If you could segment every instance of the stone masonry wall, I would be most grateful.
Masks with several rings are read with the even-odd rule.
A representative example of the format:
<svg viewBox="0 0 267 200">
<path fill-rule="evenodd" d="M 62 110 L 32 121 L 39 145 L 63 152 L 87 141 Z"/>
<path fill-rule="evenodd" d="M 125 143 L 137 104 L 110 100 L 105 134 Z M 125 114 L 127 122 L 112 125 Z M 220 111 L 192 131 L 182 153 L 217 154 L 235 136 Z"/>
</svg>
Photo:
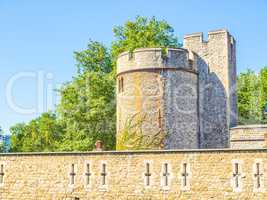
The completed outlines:
<svg viewBox="0 0 267 200">
<path fill-rule="evenodd" d="M 267 126 L 265 125 L 244 125 L 240 126 L 234 127 L 230 129 L 230 147 L 236 149 L 256 148 L 266 148 L 267 146 Z"/>
<path fill-rule="evenodd" d="M 145 48 L 136 50 L 132 53 L 127 52 L 120 55 L 117 62 L 117 149 L 164 149 L 172 149 L 199 148 L 198 98 L 198 81 L 196 60 L 194 54 L 189 52 L 185 49 L 168 49 L 165 55 L 161 48 Z M 128 122 L 135 124 L 141 124 L 141 129 L 138 131 L 129 130 L 133 133 L 129 141 L 124 141 L 128 136 Z M 144 144 L 138 147 L 139 141 L 135 136 L 140 138 Z M 142 137 L 140 137 L 138 132 L 140 132 Z"/>
<path fill-rule="evenodd" d="M 15 154 L 0 154 L 0 166 L 3 166 L 3 170 L 0 175 L 0 181 L 3 171 L 3 183 L 0 184 L 0 200 L 91 200 L 173 200 L 187 200 L 191 199 L 204 200 L 218 199 L 231 200 L 237 199 L 248 200 L 267 199 L 267 149 L 261 149 L 259 150 L 223 150 L 181 151 L 158 151 L 136 152 L 105 152 L 71 153 Z M 105 184 L 103 184 L 103 174 L 105 174 Z M 146 176 L 147 172 L 149 175 L 149 184 Z M 103 173 L 103 167 L 104 163 L 106 168 Z M 86 169 L 89 165 L 89 171 Z M 166 185 L 166 176 L 168 177 Z M 90 178 L 88 182 L 88 174 Z"/>
<path fill-rule="evenodd" d="M 158 134 L 161 130 L 159 123 L 160 123 L 161 117 L 158 115 L 162 115 L 163 111 L 162 107 L 163 87 L 163 82 L 158 72 L 134 72 L 136 73 L 124 74 L 123 76 L 119 76 L 118 79 L 122 77 L 123 78 L 124 86 L 123 92 L 118 91 L 117 98 L 117 149 L 134 149 L 139 148 L 133 143 L 139 143 L 135 141 L 139 137 L 142 141 L 146 143 L 146 148 L 159 149 L 159 145 L 156 145 L 165 139 L 160 135 Z M 123 136 L 125 129 L 134 133 L 136 131 L 137 134 L 142 134 L 144 138 L 140 136 L 135 136 L 131 135 L 132 138 L 129 138 L 129 140 Z M 157 138 L 156 144 L 152 144 L 150 140 Z M 130 125 L 133 128 L 129 128 Z"/>
<path fill-rule="evenodd" d="M 229 147 L 229 128 L 236 125 L 237 116 L 236 99 L 236 90 L 235 85 L 236 75 L 235 44 L 233 37 L 225 30 L 219 30 L 217 31 L 212 31 L 208 33 L 208 41 L 203 41 L 203 33 L 197 33 L 184 36 L 184 47 L 194 52 L 198 55 L 199 79 L 199 101 L 200 123 L 200 148 L 222 148 Z"/>
<path fill-rule="evenodd" d="M 228 45 L 229 53 L 228 51 L 229 63 L 229 79 L 230 85 L 229 83 L 230 99 L 230 127 L 232 127 L 237 126 L 238 122 L 238 118 L 237 99 L 237 83 L 236 79 L 237 75 L 236 68 L 236 43 L 235 39 L 231 36 L 229 34 L 228 39 Z"/>
<path fill-rule="evenodd" d="M 164 93 L 164 108 L 165 130 L 167 130 L 167 136 L 165 144 L 165 149 L 199 149 L 199 136 L 198 95 L 198 77 L 196 73 L 190 73 L 183 71 L 168 71 L 162 74 L 165 80 L 164 85 L 165 86 Z"/>
</svg>

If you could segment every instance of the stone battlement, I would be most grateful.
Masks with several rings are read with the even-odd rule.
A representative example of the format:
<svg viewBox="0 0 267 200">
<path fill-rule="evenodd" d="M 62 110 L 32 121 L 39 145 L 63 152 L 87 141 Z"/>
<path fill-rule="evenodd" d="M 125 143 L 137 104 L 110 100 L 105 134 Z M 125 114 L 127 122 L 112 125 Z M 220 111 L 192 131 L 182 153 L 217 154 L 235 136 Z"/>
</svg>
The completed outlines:
<svg viewBox="0 0 267 200">
<path fill-rule="evenodd" d="M 210 40 L 213 40 L 213 37 L 216 37 L 216 35 L 224 35 L 229 36 L 233 43 L 234 42 L 235 42 L 234 38 L 231 36 L 227 29 L 220 29 L 218 30 L 209 31 L 208 34 L 208 40 L 204 40 L 203 32 L 198 32 L 184 35 L 184 39 L 186 40 L 190 40 L 199 41 L 201 43 L 207 44 Z"/>
<path fill-rule="evenodd" d="M 194 64 L 194 54 L 186 49 L 180 48 L 168 48 L 166 54 L 163 49 L 159 48 L 141 48 L 137 49 L 131 53 L 129 52 L 125 52 L 119 55 L 117 62 L 117 74 L 123 73 L 134 70 L 163 69 L 181 69 L 190 70 L 195 72 L 196 68 Z"/>
</svg>

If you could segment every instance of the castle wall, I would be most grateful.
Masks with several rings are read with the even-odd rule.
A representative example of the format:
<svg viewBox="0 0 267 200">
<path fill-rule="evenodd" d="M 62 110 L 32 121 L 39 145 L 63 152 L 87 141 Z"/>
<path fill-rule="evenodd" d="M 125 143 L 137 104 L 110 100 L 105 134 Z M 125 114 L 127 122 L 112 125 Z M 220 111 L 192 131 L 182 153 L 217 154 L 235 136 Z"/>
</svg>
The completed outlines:
<svg viewBox="0 0 267 200">
<path fill-rule="evenodd" d="M 140 145 L 147 148 L 157 149 L 159 148 L 159 144 L 164 138 L 159 134 L 161 130 L 160 126 L 160 122 L 161 118 L 159 118 L 160 112 L 163 113 L 162 105 L 163 87 L 163 83 L 160 76 L 159 72 L 137 72 L 133 73 L 125 74 L 123 76 L 124 86 L 124 91 L 117 94 L 117 150 L 128 149 L 136 149 L 140 148 L 138 143 L 142 143 Z M 135 135 L 124 136 L 124 131 L 129 132 Z M 151 142 L 152 139 L 158 139 L 152 143 Z"/>
<path fill-rule="evenodd" d="M 120 55 L 117 64 L 117 150 L 146 148 L 151 149 L 160 149 L 160 143 L 164 140 L 164 136 L 162 136 L 162 116 L 163 110 L 162 106 L 163 90 L 163 81 L 161 78 L 159 69 L 165 66 L 162 59 L 162 50 L 158 48 L 152 49 L 144 49 L 136 50 L 132 53 L 127 52 Z M 130 133 L 132 135 L 126 135 Z"/>
<path fill-rule="evenodd" d="M 222 148 L 229 147 L 229 128 L 236 125 L 237 118 L 236 95 L 236 90 L 235 86 L 236 78 L 236 73 L 235 44 L 234 40 L 227 31 L 223 30 L 214 31 L 208 33 L 208 41 L 203 41 L 203 33 L 198 33 L 186 35 L 184 39 L 184 47 L 194 52 L 198 55 L 199 79 L 199 101 L 200 123 L 200 148 Z"/>
<path fill-rule="evenodd" d="M 159 200 L 166 199 L 170 200 L 195 199 L 203 200 L 214 199 L 266 199 L 267 195 L 266 187 L 267 185 L 267 149 L 254 150 L 214 150 L 168 151 L 124 152 L 101 152 L 79 153 L 5 154 L 0 154 L 0 165 L 3 165 L 3 182 L 0 186 L 0 199 L 5 200 L 12 200 L 16 199 L 25 200 L 76 200 L 89 199 L 98 200 L 102 199 L 109 200 L 118 200 L 123 199 L 134 200 L 138 199 L 143 200 Z M 149 185 L 147 185 L 146 173 L 147 171 L 147 163 L 149 163 Z M 105 185 L 103 185 L 103 163 L 106 167 L 105 173 Z M 165 164 L 167 164 L 167 172 L 168 182 L 166 186 L 165 171 Z M 238 167 L 237 179 L 235 179 L 235 168 Z M 259 181 L 257 178 L 257 162 L 259 170 Z M 89 172 L 87 170 L 87 164 L 89 164 Z M 87 180 L 89 173 L 89 185 Z M 72 172 L 72 165 L 74 165 L 74 169 Z M 235 185 L 238 180 L 238 186 Z M 186 182 L 184 178 L 186 175 Z"/>
<path fill-rule="evenodd" d="M 240 126 L 234 127 L 230 129 L 230 148 L 237 149 L 257 148 L 266 148 L 267 146 L 267 126 L 265 125 L 244 125 Z"/>
<path fill-rule="evenodd" d="M 199 148 L 199 137 L 198 108 L 198 77 L 196 73 L 190 73 L 182 71 L 169 71 L 163 74 L 165 78 L 164 103 L 164 108 L 165 130 L 167 130 L 167 135 L 165 143 L 165 149 L 195 149 Z"/>
<path fill-rule="evenodd" d="M 236 63 L 236 44 L 235 39 L 231 36 L 229 36 L 228 39 L 228 46 L 229 52 L 228 50 L 229 66 L 229 77 L 230 86 L 229 84 L 230 106 L 230 127 L 234 127 L 237 126 L 238 122 L 238 118 L 237 99 L 237 85 L 236 78 L 237 80 Z"/>
</svg>

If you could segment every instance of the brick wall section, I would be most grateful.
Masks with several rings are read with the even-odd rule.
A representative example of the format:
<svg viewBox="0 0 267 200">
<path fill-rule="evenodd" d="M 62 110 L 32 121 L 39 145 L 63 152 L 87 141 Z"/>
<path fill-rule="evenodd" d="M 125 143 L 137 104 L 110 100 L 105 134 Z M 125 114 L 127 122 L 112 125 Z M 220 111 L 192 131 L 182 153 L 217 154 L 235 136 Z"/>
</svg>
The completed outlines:
<svg viewBox="0 0 267 200">
<path fill-rule="evenodd" d="M 0 187 L 0 199 L 3 200 L 70 200 L 75 198 L 99 200 L 102 199 L 109 200 L 142 199 L 159 200 L 166 199 L 170 200 L 195 199 L 203 200 L 214 199 L 224 199 L 228 200 L 237 199 L 267 199 L 267 193 L 266 188 L 267 184 L 267 149 L 262 149 L 258 150 L 223 150 L 183 151 L 158 151 L 136 152 L 102 152 L 80 153 L 58 153 L 30 154 L 0 154 L 0 164 L 4 164 L 4 182 Z M 232 188 L 234 170 L 233 163 L 239 163 L 239 169 L 240 177 L 239 181 L 240 189 L 236 190 Z M 255 173 L 254 167 L 256 162 L 260 163 L 260 172 L 263 174 L 260 179 L 261 189 L 255 190 Z M 169 176 L 168 187 L 162 186 L 162 179 L 163 165 L 167 162 Z M 187 187 L 182 187 L 182 172 L 183 163 L 187 163 Z M 145 184 L 146 161 L 150 163 L 150 186 L 146 187 Z M 102 180 L 101 176 L 102 166 L 104 162 L 106 165 L 106 187 L 101 185 Z M 86 186 L 85 176 L 87 163 L 90 163 L 90 186 Z M 74 164 L 74 170 L 75 174 L 74 185 L 70 185 L 71 164 Z"/>
</svg>

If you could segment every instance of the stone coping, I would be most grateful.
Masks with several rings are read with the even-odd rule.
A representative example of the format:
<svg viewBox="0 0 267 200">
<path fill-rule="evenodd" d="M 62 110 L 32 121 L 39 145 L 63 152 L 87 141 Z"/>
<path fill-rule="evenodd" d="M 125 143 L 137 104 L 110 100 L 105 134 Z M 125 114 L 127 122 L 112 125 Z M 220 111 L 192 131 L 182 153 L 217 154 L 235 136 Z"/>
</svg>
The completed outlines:
<svg viewBox="0 0 267 200">
<path fill-rule="evenodd" d="M 251 125 L 239 125 L 235 127 L 230 128 L 230 130 L 241 129 L 252 129 L 263 128 L 267 128 L 267 125 L 263 124 L 253 124 Z"/>
<path fill-rule="evenodd" d="M 185 38 L 196 37 L 203 37 L 203 33 L 201 32 L 194 32 L 196 33 L 186 34 L 184 36 L 184 40 Z"/>
<path fill-rule="evenodd" d="M 226 148 L 224 149 L 183 149 L 163 150 L 146 150 L 126 151 L 101 151 L 75 152 L 33 152 L 13 153 L 0 153 L 0 157 L 3 156 L 75 156 L 82 155 L 80 156 L 87 155 L 125 155 L 144 154 L 171 154 L 176 153 L 180 154 L 189 153 L 225 153 L 223 152 L 230 153 L 246 152 L 244 153 L 252 152 L 262 152 L 267 153 L 267 148 L 257 148 L 237 149 Z"/>
<path fill-rule="evenodd" d="M 150 51 L 160 51 L 164 48 L 154 47 L 154 48 L 152 47 L 150 48 L 138 48 L 133 51 L 133 53 L 136 53 Z M 184 51 L 188 52 L 188 50 L 184 48 L 180 48 L 182 47 L 178 48 L 166 48 L 167 51 Z M 118 59 L 119 58 L 123 56 L 127 55 L 131 52 L 130 51 L 126 51 L 121 53 L 118 55 Z"/>
<path fill-rule="evenodd" d="M 213 30 L 208 32 L 208 35 L 213 34 L 226 33 L 228 33 L 228 30 L 224 28 L 223 29 Z"/>
</svg>

